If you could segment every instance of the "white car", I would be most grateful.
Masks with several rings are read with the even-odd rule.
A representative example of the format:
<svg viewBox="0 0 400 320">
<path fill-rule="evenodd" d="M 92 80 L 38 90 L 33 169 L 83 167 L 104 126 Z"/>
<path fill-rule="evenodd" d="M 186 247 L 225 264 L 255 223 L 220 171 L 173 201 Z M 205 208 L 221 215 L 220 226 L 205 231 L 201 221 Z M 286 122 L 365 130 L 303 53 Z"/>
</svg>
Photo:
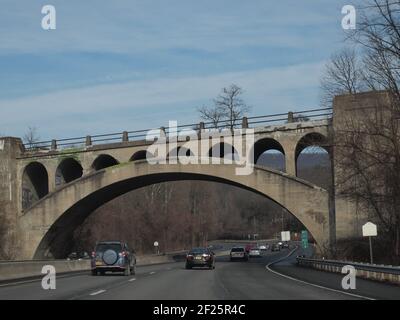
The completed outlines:
<svg viewBox="0 0 400 320">
<path fill-rule="evenodd" d="M 234 247 L 231 249 L 230 256 L 230 260 L 233 261 L 237 259 L 243 260 L 246 261 L 248 260 L 248 256 L 245 250 L 245 248 L 241 247 Z"/>
<path fill-rule="evenodd" d="M 261 257 L 261 250 L 258 248 L 252 248 L 249 253 L 249 256 L 252 257 Z"/>
<path fill-rule="evenodd" d="M 268 249 L 266 245 L 260 245 L 259 248 L 261 251 L 266 251 Z"/>
</svg>

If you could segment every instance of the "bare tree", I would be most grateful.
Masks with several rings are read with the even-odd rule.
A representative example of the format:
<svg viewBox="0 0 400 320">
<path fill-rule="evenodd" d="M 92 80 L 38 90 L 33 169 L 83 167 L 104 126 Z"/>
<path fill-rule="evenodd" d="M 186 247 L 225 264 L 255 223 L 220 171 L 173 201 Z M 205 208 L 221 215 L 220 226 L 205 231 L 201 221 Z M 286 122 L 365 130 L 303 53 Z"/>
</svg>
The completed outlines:
<svg viewBox="0 0 400 320">
<path fill-rule="evenodd" d="M 214 101 L 216 108 L 220 109 L 228 123 L 227 127 L 233 130 L 238 120 L 242 118 L 252 108 L 245 103 L 241 97 L 243 93 L 243 89 L 234 84 L 232 84 L 227 88 L 223 88 L 221 93 Z"/>
<path fill-rule="evenodd" d="M 370 89 L 379 89 L 389 90 L 394 99 L 399 100 L 400 97 L 398 84 L 400 79 L 400 1 L 388 0 L 368 0 L 366 4 L 358 10 L 360 16 L 358 25 L 354 33 L 351 38 L 364 49 L 365 58 L 363 68 Z"/>
<path fill-rule="evenodd" d="M 333 55 L 325 67 L 325 71 L 320 81 L 320 85 L 322 93 L 321 101 L 322 105 L 326 107 L 332 105 L 333 99 L 335 96 L 343 94 L 354 94 L 360 91 L 362 84 L 362 75 L 356 53 L 354 49 L 346 48 Z"/>
<path fill-rule="evenodd" d="M 358 204 L 360 210 L 368 214 L 368 218 L 379 224 L 381 238 L 387 243 L 393 254 L 394 262 L 399 262 L 400 256 L 400 131 L 399 120 L 394 118 L 392 106 L 380 104 L 372 108 L 358 110 L 355 116 L 348 115 L 343 121 L 336 135 L 335 154 L 339 170 L 336 178 L 340 193 L 353 200 Z"/>
<path fill-rule="evenodd" d="M 236 126 L 237 122 L 245 116 L 251 109 L 243 100 L 241 97 L 243 93 L 243 89 L 234 84 L 233 84 L 226 88 L 223 88 L 221 92 L 216 99 L 214 99 L 214 107 L 204 107 L 198 108 L 198 112 L 200 113 L 200 117 L 204 120 L 211 122 L 214 128 L 224 127 L 228 127 L 232 130 Z"/>
<path fill-rule="evenodd" d="M 201 119 L 212 123 L 213 128 L 217 129 L 222 118 L 223 118 L 223 114 L 221 109 L 217 107 L 209 107 L 203 106 L 197 109 L 200 115 Z"/>
<path fill-rule="evenodd" d="M 385 90 L 387 95 L 365 108 L 361 104 L 344 118 L 335 134 L 335 157 L 339 169 L 336 176 L 337 189 L 340 194 L 353 200 L 359 209 L 367 213 L 369 219 L 379 224 L 381 239 L 387 246 L 392 253 L 393 262 L 397 264 L 400 260 L 400 116 L 400 93 L 399 89 L 400 73 L 400 1 L 386 0 L 372 0 L 358 10 L 359 16 L 357 29 L 350 37 L 361 49 L 360 53 L 363 57 L 361 65 L 352 55 L 345 55 L 345 59 L 334 59 L 340 62 L 332 65 L 327 70 L 327 76 L 330 81 L 325 82 L 326 86 L 322 88 L 329 93 L 357 93 L 360 89 Z"/>
<path fill-rule="evenodd" d="M 23 140 L 25 144 L 29 145 L 30 148 L 34 147 L 35 143 L 36 143 L 39 141 L 40 137 L 38 133 L 38 129 L 37 128 L 33 126 L 29 126 L 26 132 L 23 137 Z"/>
</svg>

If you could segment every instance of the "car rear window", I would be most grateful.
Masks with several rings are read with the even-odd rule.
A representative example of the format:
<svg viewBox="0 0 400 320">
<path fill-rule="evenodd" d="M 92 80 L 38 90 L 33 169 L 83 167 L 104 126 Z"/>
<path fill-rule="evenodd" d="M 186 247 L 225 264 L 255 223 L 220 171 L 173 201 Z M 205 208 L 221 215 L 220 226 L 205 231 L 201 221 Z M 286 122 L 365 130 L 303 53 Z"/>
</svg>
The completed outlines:
<svg viewBox="0 0 400 320">
<path fill-rule="evenodd" d="M 244 248 L 232 248 L 232 250 L 230 251 L 235 252 L 244 252 Z"/>
<path fill-rule="evenodd" d="M 111 244 L 101 243 L 99 244 L 98 244 L 96 248 L 96 252 L 104 252 L 110 249 L 115 251 L 118 252 L 122 251 L 121 248 L 122 250 L 121 244 L 115 243 L 116 244 L 109 243 Z"/>
<path fill-rule="evenodd" d="M 201 254 L 208 253 L 208 250 L 203 248 L 194 248 L 196 249 L 192 249 L 189 253 L 190 254 Z"/>
</svg>

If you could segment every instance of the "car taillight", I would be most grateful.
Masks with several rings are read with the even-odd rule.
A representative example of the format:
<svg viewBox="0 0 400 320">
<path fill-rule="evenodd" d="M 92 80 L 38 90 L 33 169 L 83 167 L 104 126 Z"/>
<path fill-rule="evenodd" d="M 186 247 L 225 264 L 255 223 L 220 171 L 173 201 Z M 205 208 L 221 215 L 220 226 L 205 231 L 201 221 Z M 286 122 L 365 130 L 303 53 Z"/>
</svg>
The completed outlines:
<svg viewBox="0 0 400 320">
<path fill-rule="evenodd" d="M 187 255 L 187 260 L 193 260 L 194 256 L 193 258 L 193 255 Z"/>
</svg>

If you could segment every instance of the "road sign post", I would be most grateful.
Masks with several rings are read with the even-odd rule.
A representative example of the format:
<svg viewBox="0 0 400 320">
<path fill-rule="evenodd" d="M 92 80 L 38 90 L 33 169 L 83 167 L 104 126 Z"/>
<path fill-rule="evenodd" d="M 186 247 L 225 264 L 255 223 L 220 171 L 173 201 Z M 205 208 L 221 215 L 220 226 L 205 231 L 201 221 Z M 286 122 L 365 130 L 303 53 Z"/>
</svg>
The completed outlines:
<svg viewBox="0 0 400 320">
<path fill-rule="evenodd" d="M 370 263 L 373 264 L 373 255 L 372 242 L 372 238 L 373 237 L 369 236 L 369 240 L 370 254 Z"/>
<path fill-rule="evenodd" d="M 156 240 L 154 243 L 154 246 L 156 250 L 156 254 L 159 254 L 159 244 Z"/>
<path fill-rule="evenodd" d="M 372 241 L 372 237 L 377 236 L 377 226 L 371 222 L 368 222 L 362 226 L 362 230 L 364 238 L 365 237 L 369 237 L 369 241 L 370 257 L 370 263 L 373 264 L 373 254 Z"/>
</svg>

